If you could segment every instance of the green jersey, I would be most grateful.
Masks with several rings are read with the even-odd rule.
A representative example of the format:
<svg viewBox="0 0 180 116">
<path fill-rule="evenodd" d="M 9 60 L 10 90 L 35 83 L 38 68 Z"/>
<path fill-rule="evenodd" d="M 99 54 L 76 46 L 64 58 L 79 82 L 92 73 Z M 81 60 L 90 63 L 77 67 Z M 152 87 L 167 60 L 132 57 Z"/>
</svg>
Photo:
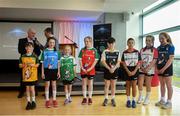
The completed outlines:
<svg viewBox="0 0 180 116">
<path fill-rule="evenodd" d="M 75 65 L 76 67 L 75 58 L 73 56 L 69 56 L 63 55 L 65 56 L 61 57 L 60 62 L 60 66 L 61 80 L 65 80 L 69 81 L 73 80 L 75 76 L 74 67 Z"/>
</svg>

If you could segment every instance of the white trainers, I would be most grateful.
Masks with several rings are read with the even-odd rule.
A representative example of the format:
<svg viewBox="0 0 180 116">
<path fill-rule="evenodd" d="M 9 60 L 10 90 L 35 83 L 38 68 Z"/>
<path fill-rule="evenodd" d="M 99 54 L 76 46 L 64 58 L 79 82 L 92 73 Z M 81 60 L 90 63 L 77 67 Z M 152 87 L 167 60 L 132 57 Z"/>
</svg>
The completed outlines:
<svg viewBox="0 0 180 116">
<path fill-rule="evenodd" d="M 139 96 L 137 103 L 137 104 L 141 104 L 143 101 L 143 97 L 141 96 Z"/>
<path fill-rule="evenodd" d="M 143 105 L 148 105 L 150 101 L 148 97 L 146 97 L 143 103 Z"/>
<path fill-rule="evenodd" d="M 172 107 L 172 103 L 170 102 L 166 102 L 163 106 L 162 104 L 162 109 L 171 109 Z"/>
<path fill-rule="evenodd" d="M 166 102 L 162 100 L 158 101 L 156 104 L 155 102 L 155 106 L 159 106 L 157 107 L 164 105 Z"/>
</svg>

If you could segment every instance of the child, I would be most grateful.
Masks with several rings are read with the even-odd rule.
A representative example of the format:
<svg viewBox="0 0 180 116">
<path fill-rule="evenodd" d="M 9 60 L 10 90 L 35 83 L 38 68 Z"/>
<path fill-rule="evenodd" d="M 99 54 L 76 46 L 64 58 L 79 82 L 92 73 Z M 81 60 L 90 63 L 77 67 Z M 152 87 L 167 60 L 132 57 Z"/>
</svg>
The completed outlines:
<svg viewBox="0 0 180 116">
<path fill-rule="evenodd" d="M 140 69 L 140 74 L 138 78 L 139 97 L 137 103 L 140 104 L 143 100 L 142 94 L 143 88 L 143 84 L 145 79 L 146 91 L 146 96 L 143 103 L 145 105 L 149 104 L 149 99 L 151 91 L 151 82 L 153 75 L 154 77 L 155 71 L 155 64 L 157 60 L 158 56 L 158 52 L 156 48 L 153 47 L 154 43 L 154 37 L 150 35 L 146 36 L 146 47 L 142 48 L 140 52 L 142 60 L 142 63 Z"/>
<path fill-rule="evenodd" d="M 118 69 L 120 65 L 120 54 L 118 50 L 115 50 L 115 39 L 111 37 L 112 38 L 109 38 L 107 43 L 108 47 L 107 49 L 103 51 L 101 58 L 101 61 L 104 67 L 105 67 L 104 72 L 104 77 L 105 85 L 104 89 L 105 93 L 105 98 L 103 104 L 103 106 L 107 106 L 108 102 L 108 98 L 109 88 L 111 85 L 111 94 L 112 98 L 111 100 L 112 106 L 116 107 L 115 97 L 116 85 L 116 81 L 118 77 Z"/>
<path fill-rule="evenodd" d="M 167 109 L 172 108 L 172 103 L 171 101 L 173 92 L 172 83 L 173 69 L 173 65 L 174 53 L 175 49 L 171 41 L 171 39 L 169 35 L 167 33 L 163 32 L 159 34 L 159 36 L 160 46 L 156 49 L 158 49 L 158 55 L 157 64 L 158 74 L 160 82 L 161 98 L 161 100 L 154 105 L 158 106 L 162 106 L 162 108 Z M 167 102 L 165 102 L 165 87 L 167 87 L 168 94 L 167 97 Z"/>
<path fill-rule="evenodd" d="M 61 79 L 63 81 L 65 94 L 66 100 L 65 98 L 64 105 L 65 105 L 71 102 L 72 102 L 72 100 L 70 96 L 71 95 L 73 80 L 74 82 L 74 77 L 76 77 L 76 66 L 75 59 L 72 55 L 71 57 L 71 47 L 68 45 L 66 45 L 64 49 L 64 55 L 65 56 L 61 57 L 60 61 L 60 65 Z"/>
<path fill-rule="evenodd" d="M 56 80 L 60 78 L 60 52 L 56 50 L 55 45 L 55 39 L 54 37 L 50 37 L 48 40 L 48 48 L 47 48 L 43 51 L 41 56 L 42 68 L 42 79 L 46 80 L 45 81 L 45 96 L 46 100 L 45 105 L 48 109 L 49 107 L 50 109 L 51 105 L 49 98 L 49 89 L 50 81 L 52 85 L 53 101 L 53 107 L 58 107 L 58 104 L 56 100 L 56 91 L 57 93 L 56 86 Z"/>
<path fill-rule="evenodd" d="M 141 59 L 140 55 L 138 51 L 139 50 L 134 49 L 135 42 L 133 38 L 129 38 L 127 41 L 127 43 L 128 49 L 123 52 L 122 57 L 122 63 L 125 70 L 126 83 L 126 87 L 127 101 L 126 105 L 128 108 L 133 107 L 131 108 L 136 108 L 136 104 L 135 100 L 136 94 L 136 90 L 137 78 L 139 74 L 140 61 Z M 132 87 L 132 105 L 130 99 L 130 95 L 131 85 Z"/>
<path fill-rule="evenodd" d="M 22 70 L 23 81 L 26 86 L 26 92 L 27 98 L 28 104 L 27 102 L 26 110 L 34 109 L 36 108 L 35 95 L 35 89 L 34 89 L 38 78 L 37 77 L 37 68 L 39 65 L 39 61 L 36 55 L 33 54 L 33 51 L 34 47 L 33 43 L 29 42 L 25 44 L 26 54 L 22 55 L 20 58 L 20 62 L 19 67 L 23 69 Z M 32 101 L 31 103 L 30 96 L 32 97 Z"/>
<path fill-rule="evenodd" d="M 99 56 L 96 49 L 92 47 L 92 38 L 89 36 L 88 36 L 84 38 L 85 47 L 81 49 L 80 54 L 79 52 L 80 66 L 81 70 L 82 84 L 82 89 L 83 97 L 84 97 L 82 101 L 82 105 L 84 105 L 88 103 L 90 105 L 92 104 L 92 100 L 93 84 L 93 79 L 95 75 L 95 66 L 99 58 Z M 86 90 L 88 84 L 88 92 L 89 98 L 87 102 L 87 97 Z"/>
</svg>

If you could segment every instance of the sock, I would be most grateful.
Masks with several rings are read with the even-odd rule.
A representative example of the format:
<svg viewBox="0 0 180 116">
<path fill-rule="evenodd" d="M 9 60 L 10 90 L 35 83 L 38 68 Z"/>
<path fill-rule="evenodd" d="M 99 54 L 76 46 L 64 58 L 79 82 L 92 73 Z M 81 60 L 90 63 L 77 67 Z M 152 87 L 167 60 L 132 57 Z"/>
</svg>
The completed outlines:
<svg viewBox="0 0 180 116">
<path fill-rule="evenodd" d="M 32 99 L 32 101 L 36 102 L 35 101 L 35 96 L 33 96 Z"/>
<path fill-rule="evenodd" d="M 86 98 L 87 96 L 87 91 L 85 91 L 87 90 L 83 91 L 83 97 Z"/>
<path fill-rule="evenodd" d="M 92 98 L 92 91 L 88 91 L 89 98 Z"/>
<path fill-rule="evenodd" d="M 30 102 L 30 98 L 31 97 L 27 96 L 27 101 Z"/>
<path fill-rule="evenodd" d="M 161 100 L 164 101 L 165 101 L 165 97 L 161 97 Z"/>
<path fill-rule="evenodd" d="M 146 99 L 150 97 L 151 92 L 147 92 L 146 95 Z"/>
<path fill-rule="evenodd" d="M 143 90 L 139 91 L 139 96 L 142 100 L 142 91 Z"/>
<path fill-rule="evenodd" d="M 131 99 L 135 101 L 135 97 L 131 97 L 133 98 Z"/>
<path fill-rule="evenodd" d="M 45 91 L 45 95 L 46 101 L 49 101 L 49 91 Z"/>
<path fill-rule="evenodd" d="M 65 93 L 65 94 L 66 99 L 70 98 L 69 97 L 68 93 Z"/>
<path fill-rule="evenodd" d="M 171 103 L 171 100 L 168 99 L 167 102 L 170 103 Z"/>
<path fill-rule="evenodd" d="M 56 90 L 53 90 L 53 100 L 56 100 L 56 92 L 57 94 Z"/>
<path fill-rule="evenodd" d="M 108 95 L 105 95 L 105 99 L 108 99 Z"/>
<path fill-rule="evenodd" d="M 110 96 L 113 98 L 111 99 L 115 99 L 115 95 Z"/>
<path fill-rule="evenodd" d="M 130 100 L 130 96 L 127 96 L 127 100 Z"/>
<path fill-rule="evenodd" d="M 68 93 L 68 97 L 72 96 L 71 95 L 71 93 Z"/>
</svg>

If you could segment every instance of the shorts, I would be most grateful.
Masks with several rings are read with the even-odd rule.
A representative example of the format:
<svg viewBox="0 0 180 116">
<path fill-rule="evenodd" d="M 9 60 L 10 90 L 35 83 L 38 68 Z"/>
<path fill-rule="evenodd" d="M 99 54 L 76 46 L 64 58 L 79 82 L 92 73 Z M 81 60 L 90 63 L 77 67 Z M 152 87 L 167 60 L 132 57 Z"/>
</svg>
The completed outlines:
<svg viewBox="0 0 180 116">
<path fill-rule="evenodd" d="M 81 78 L 88 78 L 88 80 L 90 80 L 94 79 L 94 75 L 81 75 Z"/>
<path fill-rule="evenodd" d="M 104 72 L 104 79 L 107 80 L 114 80 L 118 79 L 118 69 L 115 70 L 114 73 L 110 73 L 109 70 L 105 69 Z"/>
<path fill-rule="evenodd" d="M 35 86 L 37 83 L 37 81 L 33 81 L 31 82 L 24 82 L 22 83 L 26 86 Z"/>
<path fill-rule="evenodd" d="M 48 81 L 56 81 L 58 77 L 57 78 L 58 69 L 44 69 L 45 79 L 43 80 Z"/>
<path fill-rule="evenodd" d="M 169 77 L 169 76 L 173 76 L 173 65 L 170 65 L 164 72 L 163 74 L 158 74 L 158 76 Z M 159 67 L 158 69 L 160 70 Z"/>
<path fill-rule="evenodd" d="M 139 72 L 139 75 L 150 76 L 154 76 L 154 74 L 149 74 L 141 72 Z"/>
<path fill-rule="evenodd" d="M 62 81 L 63 85 L 70 85 L 74 83 L 74 79 L 70 81 L 68 80 L 64 80 Z"/>
<path fill-rule="evenodd" d="M 126 81 L 130 81 L 137 80 L 137 79 L 139 75 L 139 70 L 136 70 L 138 71 L 134 74 L 136 75 L 128 76 L 128 75 L 126 71 L 125 72 Z M 136 68 L 132 67 L 127 68 L 131 71 L 132 71 Z"/>
</svg>

